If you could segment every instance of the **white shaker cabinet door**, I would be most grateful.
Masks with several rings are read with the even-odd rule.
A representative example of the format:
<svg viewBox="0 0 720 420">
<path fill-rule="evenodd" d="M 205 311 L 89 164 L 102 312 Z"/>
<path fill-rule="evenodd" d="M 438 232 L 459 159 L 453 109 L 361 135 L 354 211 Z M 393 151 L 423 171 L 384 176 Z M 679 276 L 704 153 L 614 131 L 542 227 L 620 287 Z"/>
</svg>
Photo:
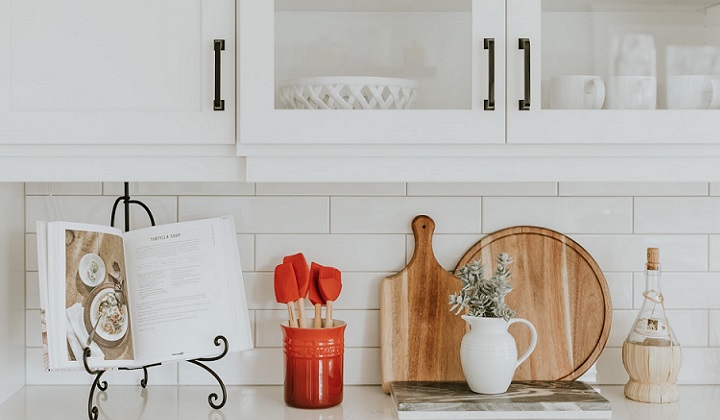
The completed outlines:
<svg viewBox="0 0 720 420">
<path fill-rule="evenodd" d="M 54 0 L 0 0 L 0 144 L 222 144 L 235 143 L 235 2 L 231 0 Z M 216 99 L 224 100 L 224 110 L 215 110 Z"/>
</svg>

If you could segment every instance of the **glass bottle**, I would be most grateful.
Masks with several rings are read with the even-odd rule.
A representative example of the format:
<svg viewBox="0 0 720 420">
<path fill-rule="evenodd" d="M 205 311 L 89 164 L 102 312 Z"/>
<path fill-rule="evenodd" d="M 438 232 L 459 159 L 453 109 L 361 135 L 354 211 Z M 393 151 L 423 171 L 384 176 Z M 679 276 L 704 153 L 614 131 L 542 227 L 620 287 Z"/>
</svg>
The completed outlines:
<svg viewBox="0 0 720 420">
<path fill-rule="evenodd" d="M 658 248 L 647 248 L 646 285 L 643 295 L 644 299 L 639 313 L 622 347 L 622 357 L 624 366 L 630 378 L 624 388 L 625 396 L 633 400 L 652 403 L 668 403 L 678 400 L 678 390 L 676 382 L 681 365 L 682 358 L 680 345 L 671 327 L 665 310 L 664 299 L 660 286 L 661 274 Z"/>
</svg>

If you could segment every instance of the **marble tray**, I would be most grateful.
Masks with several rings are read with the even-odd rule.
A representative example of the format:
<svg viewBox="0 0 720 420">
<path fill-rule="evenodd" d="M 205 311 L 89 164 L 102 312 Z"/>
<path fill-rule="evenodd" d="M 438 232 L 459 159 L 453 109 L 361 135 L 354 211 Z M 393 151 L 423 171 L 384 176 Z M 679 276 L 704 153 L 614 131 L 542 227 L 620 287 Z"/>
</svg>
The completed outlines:
<svg viewBox="0 0 720 420">
<path fill-rule="evenodd" d="M 397 412 L 398 419 L 416 419 L 420 420 L 435 419 L 592 419 L 611 418 L 612 414 L 610 402 L 585 383 L 574 381 L 518 381 L 512 383 L 506 394 L 494 395 L 485 395 L 473 393 L 465 382 L 393 382 L 390 387 L 392 400 Z"/>
</svg>

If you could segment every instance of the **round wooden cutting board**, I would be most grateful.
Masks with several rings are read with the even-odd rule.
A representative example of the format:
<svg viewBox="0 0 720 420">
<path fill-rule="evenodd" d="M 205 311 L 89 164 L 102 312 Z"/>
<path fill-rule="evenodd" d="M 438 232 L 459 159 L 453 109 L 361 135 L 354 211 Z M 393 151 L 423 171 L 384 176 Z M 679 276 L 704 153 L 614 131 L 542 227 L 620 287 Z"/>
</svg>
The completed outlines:
<svg viewBox="0 0 720 420">
<path fill-rule="evenodd" d="M 536 326 L 538 337 L 537 346 L 531 357 L 517 368 L 514 380 L 575 380 L 587 371 L 597 360 L 607 341 L 611 324 L 611 301 L 608 287 L 604 276 L 595 260 L 577 243 L 563 234 L 545 228 L 522 226 L 509 228 L 496 232 L 485 237 L 466 252 L 457 265 L 456 269 L 472 261 L 481 260 L 485 267 L 485 275 L 487 279 L 494 274 L 497 255 L 504 252 L 515 258 L 511 267 L 513 289 L 506 297 L 506 301 L 511 308 L 517 311 L 516 317 L 525 318 Z M 531 339 L 527 328 L 511 327 L 510 332 L 516 339 L 519 353 L 524 352 Z"/>
</svg>

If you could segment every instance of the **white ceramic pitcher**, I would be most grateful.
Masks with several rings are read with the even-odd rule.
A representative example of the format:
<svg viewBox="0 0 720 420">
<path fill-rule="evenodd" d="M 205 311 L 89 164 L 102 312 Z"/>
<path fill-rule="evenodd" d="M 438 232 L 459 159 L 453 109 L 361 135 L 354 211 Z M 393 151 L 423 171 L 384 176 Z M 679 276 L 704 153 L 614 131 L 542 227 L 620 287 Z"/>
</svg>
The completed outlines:
<svg viewBox="0 0 720 420">
<path fill-rule="evenodd" d="M 528 358 L 534 350 L 537 343 L 537 333 L 533 324 L 523 318 L 513 318 L 507 321 L 503 318 L 478 317 L 463 315 L 462 319 L 469 323 L 472 329 L 463 336 L 460 352 L 462 369 L 471 390 L 476 393 L 487 394 L 500 394 L 506 392 L 511 382 L 517 367 Z M 515 323 L 523 323 L 531 329 L 531 341 L 529 347 L 521 357 L 517 358 L 518 351 L 514 337 L 507 331 L 508 327 Z"/>
</svg>

